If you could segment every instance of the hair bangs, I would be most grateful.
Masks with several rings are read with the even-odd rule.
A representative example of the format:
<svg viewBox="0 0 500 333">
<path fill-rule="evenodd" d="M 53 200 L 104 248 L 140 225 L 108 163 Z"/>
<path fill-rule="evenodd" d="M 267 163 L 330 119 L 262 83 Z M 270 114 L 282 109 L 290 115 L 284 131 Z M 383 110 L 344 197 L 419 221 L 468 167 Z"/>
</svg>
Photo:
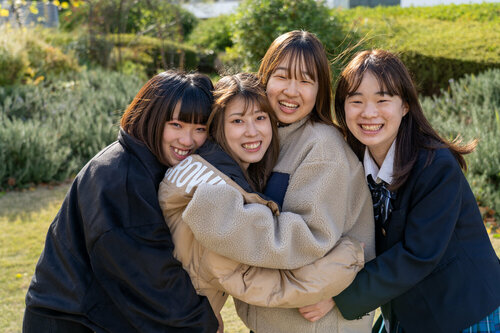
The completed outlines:
<svg viewBox="0 0 500 333">
<path fill-rule="evenodd" d="M 178 120 L 184 122 L 189 123 L 202 124 L 206 124 L 208 120 L 211 113 L 212 103 L 212 99 L 203 91 L 200 88 L 193 85 L 188 85 L 185 90 L 184 90 L 180 99 L 181 105 L 178 117 Z"/>
<path fill-rule="evenodd" d="M 290 44 L 289 47 L 284 49 L 281 54 L 282 54 L 281 59 L 286 61 L 287 65 L 286 71 L 288 77 L 297 79 L 302 80 L 307 78 L 317 82 L 316 64 L 316 60 L 314 55 L 311 49 L 307 47 L 307 44 L 303 43 L 295 43 L 298 45 Z"/>
</svg>

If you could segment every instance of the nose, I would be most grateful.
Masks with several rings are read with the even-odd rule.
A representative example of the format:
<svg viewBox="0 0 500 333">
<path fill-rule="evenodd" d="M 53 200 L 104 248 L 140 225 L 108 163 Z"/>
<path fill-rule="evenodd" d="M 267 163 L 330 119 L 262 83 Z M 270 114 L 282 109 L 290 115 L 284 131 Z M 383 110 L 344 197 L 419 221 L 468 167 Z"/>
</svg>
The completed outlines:
<svg viewBox="0 0 500 333">
<path fill-rule="evenodd" d="M 366 118 L 372 118 L 377 116 L 378 115 L 378 111 L 376 105 L 372 103 L 366 103 L 365 107 L 364 107 L 362 112 L 362 116 Z"/>
<path fill-rule="evenodd" d="M 255 122 L 252 120 L 246 122 L 245 133 L 246 136 L 251 136 L 249 137 L 256 136 L 258 132 Z"/>
<path fill-rule="evenodd" d="M 193 135 L 191 131 L 186 130 L 182 132 L 182 133 L 178 140 L 180 144 L 184 146 L 185 147 L 191 148 L 193 146 L 194 142 Z"/>
<path fill-rule="evenodd" d="M 298 89 L 297 80 L 293 79 L 288 79 L 290 80 L 287 80 L 286 86 L 284 90 L 285 95 L 290 96 L 297 96 L 298 94 Z"/>
</svg>

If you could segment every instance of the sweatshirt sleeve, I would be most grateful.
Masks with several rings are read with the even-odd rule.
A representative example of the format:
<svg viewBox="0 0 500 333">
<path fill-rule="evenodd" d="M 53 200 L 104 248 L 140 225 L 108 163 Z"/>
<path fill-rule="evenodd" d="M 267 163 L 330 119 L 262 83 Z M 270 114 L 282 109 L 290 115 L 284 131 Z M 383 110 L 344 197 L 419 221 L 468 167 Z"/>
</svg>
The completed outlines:
<svg viewBox="0 0 500 333">
<path fill-rule="evenodd" d="M 316 303 L 320 301 L 338 294 L 352 282 L 356 274 L 363 266 L 363 249 L 358 241 L 343 236 L 336 246 L 324 257 L 311 264 L 292 270 L 281 270 L 258 267 L 239 264 L 212 251 L 206 251 L 200 263 L 200 276 L 210 277 L 211 284 L 216 288 L 223 291 L 244 302 L 258 306 L 269 307 L 296 308 Z"/>
<path fill-rule="evenodd" d="M 419 177 L 412 189 L 412 199 L 406 217 L 397 215 L 399 211 L 393 212 L 392 219 L 399 218 L 405 218 L 405 227 L 402 240 L 366 264 L 349 287 L 333 299 L 343 316 L 347 319 L 354 319 L 384 304 L 408 291 L 430 274 L 438 265 L 447 248 L 460 213 L 460 207 L 462 203 L 463 175 L 455 159 L 450 155 L 436 158 L 431 164 L 412 177 Z"/>
<path fill-rule="evenodd" d="M 173 246 L 170 232 L 166 226 L 158 203 L 155 185 L 146 172 L 129 172 L 125 181 L 110 177 L 96 186 L 94 178 L 90 178 L 88 183 L 80 189 L 79 196 L 85 200 L 86 209 L 80 211 L 89 229 L 110 225 L 112 227 L 102 232 L 99 237 L 87 244 L 89 248 L 89 259 L 99 284 L 123 315 L 137 331 L 144 332 L 215 332 L 219 326 L 207 299 L 196 294 L 189 277 L 180 264 L 173 256 Z"/>
<path fill-rule="evenodd" d="M 321 153 L 312 151 L 305 158 L 291 177 L 284 201 L 283 210 L 279 216 L 274 216 L 268 208 L 260 204 L 244 204 L 242 196 L 237 190 L 227 185 L 218 185 L 200 184 L 193 197 L 183 214 L 183 219 L 189 226 L 200 243 L 209 249 L 239 262 L 253 266 L 284 269 L 293 269 L 309 264 L 325 255 L 333 248 L 345 231 L 351 228 L 360 218 L 359 212 L 370 212 L 370 209 L 353 211 L 352 206 L 371 205 L 367 191 L 357 191 L 358 187 L 366 187 L 363 177 L 359 177 L 359 170 L 353 170 L 342 152 L 335 158 L 324 160 L 316 159 Z M 332 145 L 321 149 L 338 149 Z M 358 162 L 356 168 L 363 168 Z M 366 219 L 374 218 L 366 215 Z M 359 197 L 360 192 L 365 197 Z"/>
</svg>

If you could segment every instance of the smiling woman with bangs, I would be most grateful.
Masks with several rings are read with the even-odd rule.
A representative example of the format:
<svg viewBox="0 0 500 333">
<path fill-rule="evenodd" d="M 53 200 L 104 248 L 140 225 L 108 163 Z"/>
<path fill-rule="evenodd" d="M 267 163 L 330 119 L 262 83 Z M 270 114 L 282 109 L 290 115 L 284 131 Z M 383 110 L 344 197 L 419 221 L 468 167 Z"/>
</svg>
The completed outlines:
<svg viewBox="0 0 500 333">
<path fill-rule="evenodd" d="M 57 215 L 48 230 L 45 245 L 26 296 L 26 308 L 22 332 L 84 333 L 98 332 L 215 332 L 218 326 L 216 318 L 206 298 L 197 295 L 189 278 L 179 262 L 174 259 L 172 236 L 164 221 L 157 197 L 158 186 L 167 168 L 176 165 L 203 144 L 207 136 L 206 125 L 213 101 L 211 79 L 204 75 L 168 71 L 156 75 L 145 84 L 123 114 L 117 140 L 97 154 L 77 175 Z"/>
</svg>

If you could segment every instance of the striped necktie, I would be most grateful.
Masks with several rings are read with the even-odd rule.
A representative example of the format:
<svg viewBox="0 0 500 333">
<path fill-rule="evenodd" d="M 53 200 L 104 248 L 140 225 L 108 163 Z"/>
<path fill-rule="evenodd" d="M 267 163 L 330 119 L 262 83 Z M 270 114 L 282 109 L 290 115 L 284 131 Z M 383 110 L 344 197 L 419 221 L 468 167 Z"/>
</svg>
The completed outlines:
<svg viewBox="0 0 500 333">
<path fill-rule="evenodd" d="M 392 200 L 396 200 L 396 192 L 389 191 L 387 188 L 387 183 L 384 182 L 378 183 L 375 182 L 370 173 L 367 177 L 368 186 L 372 195 L 374 214 L 375 221 L 381 226 L 384 227 L 393 209 Z"/>
</svg>

